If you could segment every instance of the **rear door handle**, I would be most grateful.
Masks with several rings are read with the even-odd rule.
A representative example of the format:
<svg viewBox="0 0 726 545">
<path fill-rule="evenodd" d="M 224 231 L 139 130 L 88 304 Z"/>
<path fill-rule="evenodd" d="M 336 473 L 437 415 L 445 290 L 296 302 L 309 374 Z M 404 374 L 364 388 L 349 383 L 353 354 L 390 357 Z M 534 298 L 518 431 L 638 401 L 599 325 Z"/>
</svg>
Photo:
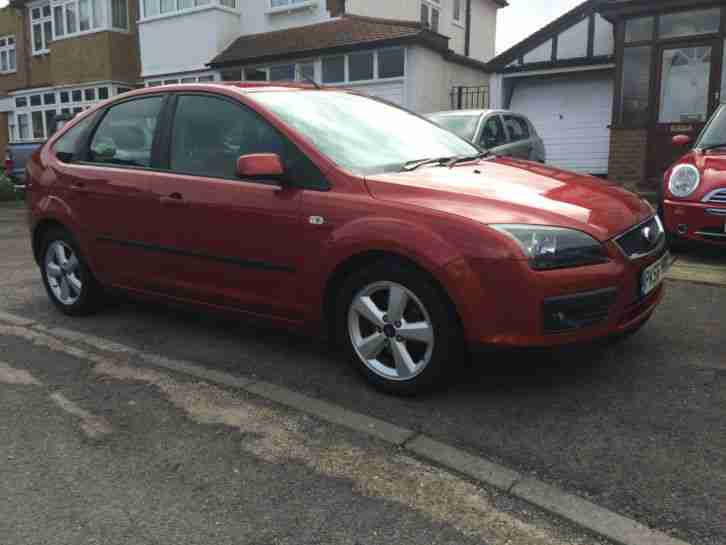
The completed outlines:
<svg viewBox="0 0 726 545">
<path fill-rule="evenodd" d="M 161 201 L 162 205 L 179 206 L 187 206 L 188 203 L 185 201 L 182 194 L 178 192 L 175 192 L 166 197 L 161 197 L 160 201 Z"/>
<path fill-rule="evenodd" d="M 72 191 L 79 192 L 87 192 L 88 190 L 86 187 L 85 183 L 80 181 L 78 182 L 73 182 L 70 187 Z"/>
</svg>

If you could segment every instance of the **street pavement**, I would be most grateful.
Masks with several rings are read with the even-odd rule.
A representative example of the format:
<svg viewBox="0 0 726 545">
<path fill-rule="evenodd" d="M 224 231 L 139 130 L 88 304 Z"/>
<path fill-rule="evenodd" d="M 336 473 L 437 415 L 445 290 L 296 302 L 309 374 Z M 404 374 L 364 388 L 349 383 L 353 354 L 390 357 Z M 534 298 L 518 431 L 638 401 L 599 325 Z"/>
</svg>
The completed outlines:
<svg viewBox="0 0 726 545">
<path fill-rule="evenodd" d="M 719 286 L 718 275 L 703 283 L 669 280 L 666 298 L 653 320 L 639 334 L 619 344 L 552 352 L 504 351 L 478 357 L 448 391 L 417 399 L 398 399 L 370 390 L 323 342 L 230 319 L 145 304 L 123 303 L 88 319 L 65 319 L 50 306 L 31 258 L 21 211 L 0 211 L 0 309 L 46 324 L 89 333 L 143 350 L 248 377 L 256 377 L 406 427 L 533 476 L 696 545 L 726 544 L 726 332 L 726 287 Z M 346 496 L 327 481 L 343 479 L 349 492 L 354 475 L 324 472 L 318 462 L 305 462 L 309 448 L 296 458 L 309 474 L 291 473 L 277 453 L 270 458 L 240 446 L 240 437 L 219 429 L 219 418 L 196 414 L 161 387 L 165 380 L 143 380 L 120 373 L 102 379 L 75 361 L 61 362 L 58 354 L 24 358 L 33 351 L 21 341 L 0 335 L 0 358 L 10 369 L 25 370 L 41 385 L 0 384 L 0 411 L 10 416 L 0 437 L 13 436 L 14 460 L 31 450 L 54 455 L 25 468 L 20 461 L 10 473 L 38 473 L 21 498 L 41 490 L 46 478 L 58 493 L 79 474 L 65 463 L 83 467 L 90 481 L 119 478 L 115 489 L 125 490 L 117 503 L 134 505 L 134 492 L 156 502 L 156 510 L 136 509 L 159 542 L 195 543 L 205 526 L 194 514 L 203 501 L 216 501 L 225 532 L 232 532 L 231 496 L 219 495 L 211 485 L 192 495 L 194 478 L 177 477 L 185 488 L 162 488 L 172 478 L 148 474 L 163 457 L 166 444 L 178 437 L 171 450 L 196 458 L 190 473 L 209 475 L 212 482 L 226 482 L 215 460 L 242 457 L 244 477 L 253 481 L 250 495 L 264 496 L 269 478 L 270 498 L 290 497 L 291 506 L 274 509 L 272 499 L 249 510 L 264 515 L 278 531 L 258 543 L 311 543 L 329 527 L 336 543 L 384 543 L 387 537 L 374 533 L 380 528 L 407 527 L 390 542 L 437 543 L 498 542 L 502 535 L 487 535 L 400 498 L 369 493 Z M 515 526 L 523 522 L 552 540 L 597 541 L 492 491 L 484 491 L 491 507 Z M 100 484 L 90 497 L 67 510 L 83 517 L 115 500 Z M 50 491 L 41 506 L 51 528 L 65 528 L 71 519 Z M 88 429 L 110 427 L 113 431 L 92 439 L 71 433 L 69 426 L 85 411 L 92 417 Z M 166 510 L 178 514 L 178 532 L 189 541 L 166 540 L 161 533 L 174 525 L 158 525 Z M 351 515 L 360 508 L 361 495 L 372 502 L 370 523 L 353 532 Z M 370 440 L 350 436 L 340 441 L 375 450 L 390 463 L 392 454 Z M 335 436 L 344 432 L 326 429 L 318 455 L 336 451 Z M 287 532 L 308 524 L 319 530 L 294 541 Z M 72 406 L 50 397 L 61 381 Z M 381 512 L 391 513 L 398 524 L 374 525 Z M 320 518 L 308 520 L 302 506 L 314 505 Z M 17 490 L 7 485 L 4 462 L 0 467 L 1 489 Z M 708 264 L 717 272 L 726 259 L 717 255 Z M 201 455 L 214 442 L 225 454 Z M 288 415 L 279 419 L 283 428 L 300 415 Z M 47 543 L 16 536 L 14 543 Z M 0 516 L 9 508 L 0 496 Z M 685 255 L 677 266 L 699 258 Z M 116 464 L 128 470 L 109 475 Z M 422 504 L 439 505 L 436 495 Z M 240 524 L 252 520 L 235 512 Z M 146 408 L 137 414 L 131 401 Z M 461 507 L 451 501 L 449 513 Z"/>
</svg>

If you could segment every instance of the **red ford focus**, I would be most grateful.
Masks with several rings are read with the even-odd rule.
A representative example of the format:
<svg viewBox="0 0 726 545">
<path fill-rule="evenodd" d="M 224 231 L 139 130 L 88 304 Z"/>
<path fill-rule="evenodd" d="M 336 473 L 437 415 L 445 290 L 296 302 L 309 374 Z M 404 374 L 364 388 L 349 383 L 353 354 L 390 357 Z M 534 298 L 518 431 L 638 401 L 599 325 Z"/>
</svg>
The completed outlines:
<svg viewBox="0 0 726 545">
<path fill-rule="evenodd" d="M 720 246 L 726 248 L 726 103 L 718 109 L 705 128 L 692 150 L 671 167 L 665 174 L 662 207 L 662 214 L 667 232 L 674 241 L 685 241 L 698 242 Z M 691 142 L 687 136 L 679 135 L 674 138 L 674 143 L 685 145 Z"/>
<path fill-rule="evenodd" d="M 116 289 L 138 295 L 232 311 L 289 326 L 314 328 L 337 338 L 353 364 L 375 385 L 394 393 L 413 393 L 439 384 L 473 345 L 552 346 L 632 332 L 646 322 L 663 296 L 662 278 L 668 262 L 664 230 L 650 205 L 613 184 L 529 162 L 485 156 L 464 140 L 405 110 L 350 92 L 298 86 L 226 85 L 171 86 L 131 92 L 96 107 L 62 129 L 35 155 L 28 168 L 32 245 L 50 299 L 63 313 L 80 316 L 97 308 L 105 290 Z"/>
</svg>

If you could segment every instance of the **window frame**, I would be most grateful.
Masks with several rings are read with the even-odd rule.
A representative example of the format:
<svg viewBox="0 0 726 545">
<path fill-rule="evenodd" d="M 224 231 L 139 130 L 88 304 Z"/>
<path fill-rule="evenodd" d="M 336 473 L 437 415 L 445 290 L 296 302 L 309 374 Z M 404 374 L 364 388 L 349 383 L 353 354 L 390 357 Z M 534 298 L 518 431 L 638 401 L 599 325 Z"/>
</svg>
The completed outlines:
<svg viewBox="0 0 726 545">
<path fill-rule="evenodd" d="M 53 17 L 54 13 L 50 1 L 28 5 L 29 15 L 30 35 L 31 51 L 33 56 L 48 54 L 50 51 L 50 46 L 45 31 L 45 27 L 46 23 L 50 23 L 51 27 L 51 42 L 55 39 L 53 27 Z M 41 48 L 36 48 L 36 26 L 39 26 Z M 50 15 L 43 15 L 43 9 L 47 6 L 50 11 Z M 37 18 L 32 14 L 37 9 L 39 14 Z"/>
<path fill-rule="evenodd" d="M 15 35 L 11 34 L 10 35 L 0 36 L 0 40 L 4 41 L 4 45 L 0 46 L 0 57 L 5 54 L 7 69 L 3 71 L 1 63 L 0 66 L 0 74 L 11 74 L 17 72 L 17 52 Z M 11 57 L 13 60 L 12 64 L 10 61 Z M 12 41 L 12 43 L 8 42 Z"/>
<path fill-rule="evenodd" d="M 442 8 L 440 0 L 421 0 L 419 9 L 420 17 L 420 21 L 426 29 L 436 33 L 440 33 L 442 21 L 441 14 Z M 436 26 L 434 29 L 433 18 L 433 12 L 437 11 L 437 19 Z M 424 5 L 427 9 L 427 20 L 424 20 L 423 15 L 423 11 Z"/>
<path fill-rule="evenodd" d="M 462 21 L 463 9 L 462 0 L 452 0 L 452 20 L 455 24 L 463 26 L 464 22 Z M 458 11 L 458 17 L 456 16 Z"/>
<path fill-rule="evenodd" d="M 210 9 L 220 9 L 229 11 L 235 13 L 240 13 L 240 0 L 189 0 L 190 6 L 184 6 L 185 0 L 171 0 L 174 5 L 173 9 L 163 12 L 161 10 L 161 4 L 163 0 L 141 0 L 139 3 L 140 8 L 139 22 L 143 22 L 163 18 L 172 17 L 180 13 L 185 13 Z M 147 12 L 147 4 L 154 4 L 156 11 L 150 15 Z M 234 1 L 234 7 L 227 5 L 225 2 Z"/>
<path fill-rule="evenodd" d="M 150 93 L 139 96 L 130 97 L 117 101 L 102 108 L 94 113 L 96 118 L 89 129 L 82 150 L 82 159 L 74 163 L 103 168 L 109 168 L 129 170 L 160 171 L 161 158 L 160 154 L 163 125 L 166 120 L 170 99 L 170 94 L 165 92 Z M 161 97 L 162 102 L 154 132 L 152 143 L 149 166 L 130 165 L 96 162 L 91 160 L 91 154 L 90 147 L 101 124 L 112 109 L 124 104 L 135 101 L 147 99 Z"/>
<path fill-rule="evenodd" d="M 196 96 L 217 99 L 228 103 L 242 110 L 248 111 L 270 127 L 284 142 L 306 158 L 319 174 L 324 187 L 294 185 L 295 189 L 310 191 L 329 191 L 331 186 L 327 178 L 316 162 L 293 141 L 250 105 L 221 94 L 203 91 L 176 91 L 168 93 L 165 107 L 157 127 L 163 123 L 163 131 L 160 136 L 159 149 L 159 166 L 155 170 L 176 175 L 197 178 L 219 180 L 234 183 L 247 183 L 269 187 L 271 183 L 253 178 L 229 177 L 223 177 L 196 173 L 184 172 L 171 169 L 171 156 L 173 140 L 173 133 L 177 115 L 179 98 L 183 96 Z"/>
</svg>

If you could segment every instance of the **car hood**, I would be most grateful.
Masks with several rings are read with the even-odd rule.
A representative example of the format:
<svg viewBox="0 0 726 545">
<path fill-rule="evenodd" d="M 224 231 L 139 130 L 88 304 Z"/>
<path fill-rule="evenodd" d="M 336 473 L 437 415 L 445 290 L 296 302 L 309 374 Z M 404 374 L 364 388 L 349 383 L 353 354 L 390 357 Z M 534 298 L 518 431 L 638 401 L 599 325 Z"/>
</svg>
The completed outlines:
<svg viewBox="0 0 726 545">
<path fill-rule="evenodd" d="M 455 167 L 426 167 L 410 172 L 371 176 L 365 179 L 373 198 L 431 209 L 468 218 L 484 224 L 523 224 L 559 226 L 581 230 L 601 241 L 608 240 L 653 215 L 653 210 L 644 200 L 617 185 L 601 179 L 577 174 L 526 161 L 499 158 Z"/>
</svg>

